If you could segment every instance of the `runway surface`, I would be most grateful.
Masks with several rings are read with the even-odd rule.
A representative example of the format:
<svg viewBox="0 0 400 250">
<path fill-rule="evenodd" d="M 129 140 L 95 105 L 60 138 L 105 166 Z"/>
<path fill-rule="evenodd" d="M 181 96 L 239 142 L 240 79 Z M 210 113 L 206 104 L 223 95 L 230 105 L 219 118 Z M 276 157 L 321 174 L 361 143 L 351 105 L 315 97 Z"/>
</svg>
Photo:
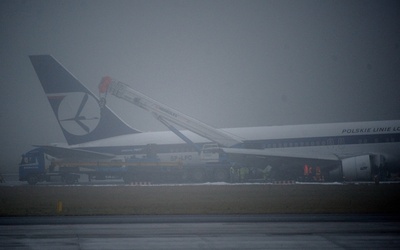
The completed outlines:
<svg viewBox="0 0 400 250">
<path fill-rule="evenodd" d="M 0 217 L 0 249 L 399 249 L 400 239 L 400 216 L 368 215 L 261 215 L 221 216 L 205 215 L 203 216 L 130 216 L 76 217 Z"/>
</svg>

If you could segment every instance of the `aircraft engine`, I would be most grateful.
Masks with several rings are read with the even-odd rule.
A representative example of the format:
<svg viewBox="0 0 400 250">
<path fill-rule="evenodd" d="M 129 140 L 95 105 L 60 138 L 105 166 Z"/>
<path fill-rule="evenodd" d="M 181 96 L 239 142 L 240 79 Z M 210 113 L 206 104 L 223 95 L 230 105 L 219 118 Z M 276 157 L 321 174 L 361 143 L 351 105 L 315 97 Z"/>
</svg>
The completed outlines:
<svg viewBox="0 0 400 250">
<path fill-rule="evenodd" d="M 374 160 L 374 156 L 370 155 L 363 155 L 359 156 L 348 158 L 342 160 L 342 168 L 343 180 L 348 181 L 369 181 L 373 179 Z"/>
</svg>

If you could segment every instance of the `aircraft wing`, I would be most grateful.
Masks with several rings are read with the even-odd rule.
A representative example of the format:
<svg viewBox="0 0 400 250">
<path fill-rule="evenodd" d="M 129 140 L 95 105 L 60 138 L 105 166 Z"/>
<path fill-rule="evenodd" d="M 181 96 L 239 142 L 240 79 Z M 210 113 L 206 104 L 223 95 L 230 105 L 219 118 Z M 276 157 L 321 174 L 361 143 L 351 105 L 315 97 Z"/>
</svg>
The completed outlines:
<svg viewBox="0 0 400 250">
<path fill-rule="evenodd" d="M 246 156 L 246 155 L 250 156 L 261 157 L 289 158 L 298 159 L 307 159 L 320 160 L 337 161 L 341 159 L 337 155 L 333 154 L 311 152 L 307 153 L 297 153 L 287 152 L 282 150 L 270 149 L 253 149 L 231 148 L 222 148 L 223 151 L 228 154 L 241 155 Z"/>
<path fill-rule="evenodd" d="M 40 145 L 33 145 L 36 147 L 43 149 L 45 153 L 51 156 L 62 159 L 75 160 L 83 160 L 94 159 L 98 160 L 103 159 L 110 159 L 114 157 L 115 157 L 115 155 L 102 153 L 91 151 L 78 149 L 74 149 L 61 147 L 45 145 L 46 146 Z"/>
</svg>

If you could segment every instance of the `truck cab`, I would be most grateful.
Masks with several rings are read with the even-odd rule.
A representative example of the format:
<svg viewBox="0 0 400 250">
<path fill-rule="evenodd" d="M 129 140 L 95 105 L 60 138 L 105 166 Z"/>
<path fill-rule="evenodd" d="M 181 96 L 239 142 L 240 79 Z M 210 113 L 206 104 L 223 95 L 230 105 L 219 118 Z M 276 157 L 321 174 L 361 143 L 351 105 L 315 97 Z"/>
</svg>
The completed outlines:
<svg viewBox="0 0 400 250">
<path fill-rule="evenodd" d="M 44 176 L 45 172 L 45 161 L 44 154 L 43 150 L 37 148 L 32 150 L 31 150 L 21 156 L 21 161 L 19 165 L 19 180 L 22 181 L 26 181 L 30 184 L 33 185 L 40 181 L 43 181 Z"/>
</svg>

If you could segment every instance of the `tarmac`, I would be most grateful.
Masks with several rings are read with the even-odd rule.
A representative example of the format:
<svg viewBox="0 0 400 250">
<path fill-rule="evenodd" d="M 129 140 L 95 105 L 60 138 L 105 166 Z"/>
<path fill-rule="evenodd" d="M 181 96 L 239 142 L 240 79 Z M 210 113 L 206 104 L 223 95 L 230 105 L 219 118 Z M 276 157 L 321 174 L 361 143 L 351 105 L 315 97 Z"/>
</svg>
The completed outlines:
<svg viewBox="0 0 400 250">
<path fill-rule="evenodd" d="M 326 249 L 398 249 L 400 241 L 400 216 L 374 215 L 276 215 L 204 216 L 128 216 L 64 217 L 0 217 L 0 235 L 1 249 L 80 249 L 84 250 L 99 249 Z"/>
</svg>

